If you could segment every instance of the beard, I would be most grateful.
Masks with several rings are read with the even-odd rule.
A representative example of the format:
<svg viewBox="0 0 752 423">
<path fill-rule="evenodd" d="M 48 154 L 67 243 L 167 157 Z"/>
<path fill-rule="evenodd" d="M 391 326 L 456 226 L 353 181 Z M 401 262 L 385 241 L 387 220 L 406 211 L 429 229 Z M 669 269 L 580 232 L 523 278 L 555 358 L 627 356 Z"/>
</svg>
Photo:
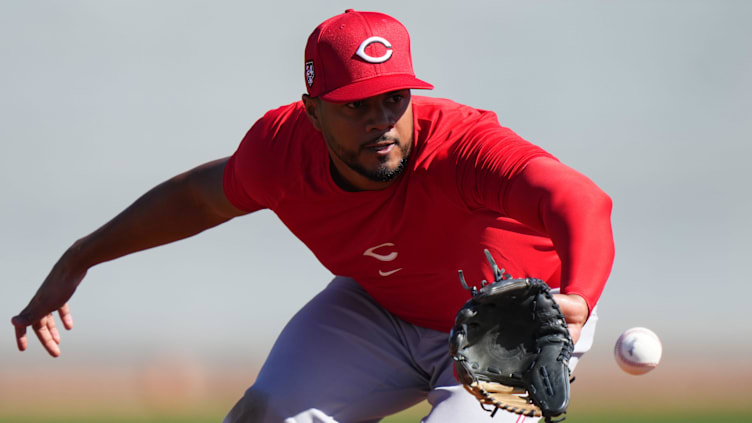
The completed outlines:
<svg viewBox="0 0 752 423">
<path fill-rule="evenodd" d="M 345 161 L 346 164 L 354 171 L 372 181 L 377 182 L 389 182 L 393 180 L 403 172 L 406 166 L 408 159 L 408 155 L 403 155 L 403 157 L 395 168 L 388 168 L 385 164 L 374 170 L 370 170 L 366 169 L 358 163 Z"/>
<path fill-rule="evenodd" d="M 330 139 L 326 139 L 331 149 L 337 157 L 351 169 L 360 175 L 374 182 L 390 182 L 397 178 L 404 170 L 407 164 L 410 152 L 409 144 L 407 148 L 401 145 L 398 139 L 383 137 L 377 141 L 388 140 L 392 140 L 396 141 L 395 148 L 402 152 L 402 157 L 397 166 L 390 168 L 386 163 L 389 157 L 383 157 L 379 166 L 375 169 L 367 169 L 358 162 L 359 151 L 357 152 L 346 151 L 340 147 L 337 143 Z"/>
</svg>

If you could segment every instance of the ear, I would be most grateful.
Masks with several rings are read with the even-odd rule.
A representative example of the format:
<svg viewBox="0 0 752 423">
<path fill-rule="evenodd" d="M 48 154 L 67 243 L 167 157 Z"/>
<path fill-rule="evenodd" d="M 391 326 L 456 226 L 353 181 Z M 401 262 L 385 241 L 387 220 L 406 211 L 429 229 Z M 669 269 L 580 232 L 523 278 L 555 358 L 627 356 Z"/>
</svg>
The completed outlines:
<svg viewBox="0 0 752 423">
<path fill-rule="evenodd" d="M 314 128 L 321 132 L 320 115 L 320 99 L 311 97 L 307 94 L 302 94 L 302 100 L 307 115 Z"/>
</svg>

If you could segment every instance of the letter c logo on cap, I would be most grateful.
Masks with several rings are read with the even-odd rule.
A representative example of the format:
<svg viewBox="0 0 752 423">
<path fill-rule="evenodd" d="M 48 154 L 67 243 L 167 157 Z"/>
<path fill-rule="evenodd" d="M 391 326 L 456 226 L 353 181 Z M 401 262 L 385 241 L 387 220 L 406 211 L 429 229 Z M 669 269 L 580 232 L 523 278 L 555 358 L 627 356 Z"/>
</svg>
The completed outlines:
<svg viewBox="0 0 752 423">
<path fill-rule="evenodd" d="M 370 63 L 382 63 L 387 61 L 391 57 L 393 52 L 391 43 L 387 40 L 381 37 L 373 36 L 363 41 L 360 45 L 356 53 L 356 55 L 360 57 L 364 60 Z M 365 51 L 366 47 L 373 43 L 379 43 L 385 46 L 387 50 L 383 55 L 379 57 L 375 57 L 368 55 Z"/>
</svg>

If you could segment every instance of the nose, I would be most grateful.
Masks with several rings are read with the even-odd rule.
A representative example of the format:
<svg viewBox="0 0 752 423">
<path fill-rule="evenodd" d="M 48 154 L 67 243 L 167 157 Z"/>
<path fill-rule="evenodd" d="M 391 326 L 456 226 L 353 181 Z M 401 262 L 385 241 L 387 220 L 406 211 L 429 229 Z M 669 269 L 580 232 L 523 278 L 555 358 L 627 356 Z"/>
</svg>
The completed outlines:
<svg viewBox="0 0 752 423">
<path fill-rule="evenodd" d="M 389 130 L 391 128 L 395 125 L 397 120 L 393 110 L 383 104 L 373 105 L 370 111 L 369 118 L 367 122 L 367 129 L 370 131 L 374 130 L 383 131 Z"/>
</svg>

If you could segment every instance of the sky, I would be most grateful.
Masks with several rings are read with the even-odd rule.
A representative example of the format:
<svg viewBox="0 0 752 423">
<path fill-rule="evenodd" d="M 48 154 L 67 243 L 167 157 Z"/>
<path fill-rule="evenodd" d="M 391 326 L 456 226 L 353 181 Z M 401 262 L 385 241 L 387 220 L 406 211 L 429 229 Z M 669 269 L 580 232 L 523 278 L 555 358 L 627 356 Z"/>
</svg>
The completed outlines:
<svg viewBox="0 0 752 423">
<path fill-rule="evenodd" d="M 300 2 L 94 1 L 0 2 L 0 285 L 0 313 L 7 323 L 0 339 L 1 366 L 32 366 L 50 361 L 33 338 L 28 352 L 17 353 L 9 319 L 24 307 L 59 256 L 77 239 L 96 229 L 156 184 L 201 163 L 231 154 L 253 122 L 269 109 L 298 100 L 304 91 L 303 50 L 306 38 L 318 23 L 349 8 L 389 12 L 410 29 L 415 73 L 437 89 L 416 94 L 447 98 L 498 113 L 500 122 L 595 180 L 614 200 L 613 225 L 617 252 L 613 272 L 599 304 L 600 322 L 595 345 L 607 352 L 621 332 L 636 325 L 651 328 L 662 338 L 667 355 L 717 356 L 732 349 L 750 356 L 752 323 L 747 316 L 752 289 L 748 281 L 752 207 L 749 168 L 752 149 L 752 3 L 741 1 L 575 1 L 561 2 L 481 1 L 448 2 L 360 1 Z M 189 351 L 209 361 L 237 356 L 263 358 L 286 321 L 332 277 L 268 210 L 235 220 L 182 242 L 136 254 L 92 268 L 70 303 L 76 327 L 63 335 L 62 353 L 72 361 L 106 357 L 137 358 L 165 351 Z"/>
</svg>

